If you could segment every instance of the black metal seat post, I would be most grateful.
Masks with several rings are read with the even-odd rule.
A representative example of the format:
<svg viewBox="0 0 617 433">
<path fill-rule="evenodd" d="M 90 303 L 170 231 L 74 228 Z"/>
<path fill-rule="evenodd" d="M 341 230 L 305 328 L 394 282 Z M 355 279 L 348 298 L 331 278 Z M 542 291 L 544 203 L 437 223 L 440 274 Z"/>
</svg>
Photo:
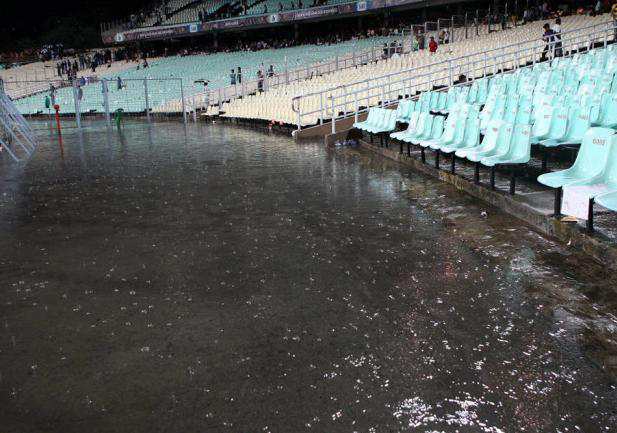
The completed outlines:
<svg viewBox="0 0 617 433">
<path fill-rule="evenodd" d="M 558 219 L 561 215 L 561 207 L 562 191 L 563 191 L 562 187 L 559 187 L 555 189 L 554 194 L 554 216 Z"/>
<path fill-rule="evenodd" d="M 593 197 L 589 199 L 588 211 L 587 228 L 589 232 L 593 232 L 594 230 L 593 223 L 594 225 L 593 214 L 593 209 L 595 201 Z"/>
<path fill-rule="evenodd" d="M 495 166 L 492 166 L 490 170 L 490 186 L 491 190 L 494 190 L 495 188 Z"/>
<path fill-rule="evenodd" d="M 479 162 L 475 162 L 474 173 L 474 181 L 475 183 L 479 183 L 480 179 L 480 164 Z"/>
<path fill-rule="evenodd" d="M 439 169 L 440 155 L 440 151 L 438 148 L 435 153 L 435 168 L 438 169 Z"/>
<path fill-rule="evenodd" d="M 455 171 L 456 157 L 454 152 L 452 152 L 451 161 L 451 174 L 455 174 Z"/>
<path fill-rule="evenodd" d="M 513 165 L 511 168 L 510 175 L 510 193 L 511 195 L 515 195 L 515 189 L 516 169 Z"/>
</svg>

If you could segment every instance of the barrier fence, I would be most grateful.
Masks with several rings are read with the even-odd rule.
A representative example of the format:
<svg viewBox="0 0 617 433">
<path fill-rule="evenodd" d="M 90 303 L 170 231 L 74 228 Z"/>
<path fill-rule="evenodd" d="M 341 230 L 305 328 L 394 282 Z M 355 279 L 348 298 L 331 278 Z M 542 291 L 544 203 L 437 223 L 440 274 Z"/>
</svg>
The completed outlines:
<svg viewBox="0 0 617 433">
<path fill-rule="evenodd" d="M 549 60 L 560 55 L 571 55 L 582 50 L 587 50 L 598 44 L 607 45 L 609 41 L 614 42 L 614 30 L 610 21 L 599 25 L 590 26 L 567 32 L 561 33 L 560 39 L 548 44 L 537 39 L 465 55 L 381 76 L 353 82 L 324 90 L 294 97 L 292 101 L 292 109 L 297 115 L 297 128 L 301 130 L 301 125 L 307 124 L 306 119 L 317 119 L 320 124 L 328 120 L 332 122 L 332 132 L 336 131 L 336 121 L 351 116 L 358 118 L 359 113 L 367 112 L 370 107 L 378 105 L 383 107 L 397 103 L 400 98 L 412 98 L 419 92 L 432 90 L 437 86 L 445 90 L 454 84 L 458 77 L 463 75 L 468 79 L 477 79 L 506 70 L 516 69 L 529 65 L 534 65 L 545 58 Z"/>
</svg>

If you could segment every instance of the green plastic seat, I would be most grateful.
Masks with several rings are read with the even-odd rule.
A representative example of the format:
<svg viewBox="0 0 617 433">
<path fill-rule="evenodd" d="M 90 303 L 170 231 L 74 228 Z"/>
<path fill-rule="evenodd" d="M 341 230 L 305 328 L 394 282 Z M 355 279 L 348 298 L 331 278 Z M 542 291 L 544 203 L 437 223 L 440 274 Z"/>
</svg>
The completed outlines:
<svg viewBox="0 0 617 433">
<path fill-rule="evenodd" d="M 467 158 L 467 156 L 473 154 L 486 152 L 492 150 L 496 146 L 496 142 L 498 138 L 501 127 L 504 122 L 501 120 L 492 120 L 487 129 L 480 146 L 472 148 L 466 148 L 457 150 L 455 153 L 456 156 L 462 158 Z"/>
<path fill-rule="evenodd" d="M 402 141 L 404 136 L 410 134 L 414 133 L 418 122 L 418 119 L 421 113 L 417 112 L 413 112 L 409 120 L 407 128 L 405 130 L 391 133 L 390 137 L 394 139 L 400 140 Z"/>
<path fill-rule="evenodd" d="M 465 123 L 465 127 L 460 129 L 463 131 L 462 138 L 460 138 L 460 131 L 458 129 L 454 141 L 451 145 L 441 146 L 439 149 L 442 153 L 449 154 L 461 149 L 471 149 L 475 148 L 479 145 L 480 137 L 480 122 L 478 117 L 469 117 Z"/>
<path fill-rule="evenodd" d="M 535 119 L 535 121 L 531 130 L 531 143 L 533 144 L 538 143 L 543 140 L 548 138 L 551 126 L 551 120 L 553 116 L 553 107 L 549 106 L 543 106 L 540 110 L 538 115 Z"/>
<path fill-rule="evenodd" d="M 531 134 L 531 126 L 519 124 L 514 126 L 512 141 L 510 147 L 506 153 L 480 159 L 481 164 L 487 166 L 505 165 L 520 164 L 526 164 L 529 162 L 531 155 L 531 144 L 530 140 Z"/>
<path fill-rule="evenodd" d="M 554 138 L 542 141 L 540 144 L 546 147 L 553 147 L 565 144 L 580 144 L 585 134 L 590 126 L 589 108 L 572 106 L 570 109 L 568 116 L 567 128 L 565 134 L 560 138 Z"/>
<path fill-rule="evenodd" d="M 450 114 L 445 122 L 442 134 L 438 137 L 420 141 L 417 144 L 422 147 L 430 147 L 444 143 L 450 143 L 454 138 L 457 125 L 463 123 L 459 121 L 459 117 L 453 114 Z"/>
<path fill-rule="evenodd" d="M 613 192 L 600 195 L 595 198 L 595 202 L 604 207 L 608 209 L 613 211 L 617 211 L 617 192 Z"/>
<path fill-rule="evenodd" d="M 444 127 L 444 116 L 431 116 L 431 120 L 428 121 L 423 133 L 415 136 L 410 139 L 409 143 L 416 145 L 425 140 L 430 140 L 439 138 L 442 135 Z"/>
<path fill-rule="evenodd" d="M 580 186 L 595 187 L 596 191 L 602 191 L 600 192 L 587 192 L 588 198 L 592 198 L 599 195 L 617 191 L 617 136 L 613 135 L 608 146 L 609 148 L 605 163 L 599 173 L 592 177 L 582 180 L 569 183 L 564 186 L 564 191 L 568 188 Z"/>
<path fill-rule="evenodd" d="M 593 220 L 593 205 L 590 205 L 590 200 L 603 195 L 617 192 L 617 136 L 613 135 L 607 147 L 609 147 L 605 162 L 599 173 L 590 178 L 568 183 L 563 186 L 563 192 L 565 213 L 570 213 L 585 219 Z M 588 221 L 588 226 L 591 230 L 593 226 L 593 221 Z M 600 166 L 600 161 L 598 161 L 598 166 Z M 579 215 L 575 214 L 583 213 Z"/>
<path fill-rule="evenodd" d="M 372 128 L 371 127 L 370 132 L 375 133 L 389 132 L 393 131 L 396 127 L 396 110 L 390 110 L 386 109 L 382 111 L 384 111 L 383 120 L 382 124 L 378 127 Z"/>
<path fill-rule="evenodd" d="M 357 128 L 362 130 L 366 129 L 364 128 L 373 124 L 375 120 L 378 108 L 370 108 L 367 117 L 365 121 L 359 122 L 355 122 L 353 125 L 354 128 Z"/>
<path fill-rule="evenodd" d="M 552 188 L 559 188 L 569 183 L 590 178 L 597 175 L 604 168 L 615 130 L 606 128 L 592 127 L 585 133 L 576 159 L 573 165 L 567 169 L 555 172 L 543 174 L 538 177 L 538 182 Z"/>
<path fill-rule="evenodd" d="M 480 162 L 483 158 L 500 155 L 507 153 L 509 149 L 512 138 L 514 124 L 503 122 L 500 125 L 496 139 L 491 143 L 487 143 L 485 148 L 483 140 L 482 146 L 485 149 L 471 150 L 467 153 L 466 159 L 472 162 Z M 487 146 L 492 143 L 492 147 Z"/>
<path fill-rule="evenodd" d="M 429 132 L 432 125 L 432 121 L 434 116 L 426 112 L 420 112 L 416 126 L 413 131 L 409 133 L 404 135 L 401 140 L 408 143 L 411 143 L 413 138 L 417 136 L 423 136 L 423 135 L 427 129 Z"/>
<path fill-rule="evenodd" d="M 390 111 L 382 108 L 378 108 L 377 112 L 373 123 L 365 127 L 365 131 L 371 133 L 375 133 L 386 126 L 388 120 L 386 116 L 388 115 L 387 111 Z"/>
</svg>

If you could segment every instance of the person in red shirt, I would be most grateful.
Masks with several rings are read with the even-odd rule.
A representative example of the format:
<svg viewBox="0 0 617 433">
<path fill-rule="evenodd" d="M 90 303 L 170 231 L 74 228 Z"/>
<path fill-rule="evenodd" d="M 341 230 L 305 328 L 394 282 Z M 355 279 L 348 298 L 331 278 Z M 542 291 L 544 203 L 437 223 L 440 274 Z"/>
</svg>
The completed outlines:
<svg viewBox="0 0 617 433">
<path fill-rule="evenodd" d="M 437 50 L 438 45 L 433 36 L 430 37 L 429 46 L 429 52 L 432 54 L 434 54 Z"/>
</svg>

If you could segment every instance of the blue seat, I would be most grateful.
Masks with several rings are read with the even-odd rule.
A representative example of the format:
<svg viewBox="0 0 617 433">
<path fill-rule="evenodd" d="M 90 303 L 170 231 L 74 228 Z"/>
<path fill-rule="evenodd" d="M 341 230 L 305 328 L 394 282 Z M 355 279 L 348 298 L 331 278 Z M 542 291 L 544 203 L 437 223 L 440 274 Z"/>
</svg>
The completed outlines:
<svg viewBox="0 0 617 433">
<path fill-rule="evenodd" d="M 405 130 L 391 133 L 390 136 L 391 138 L 399 140 L 403 140 L 403 136 L 414 133 L 418 122 L 418 119 L 421 113 L 417 112 L 413 112 L 409 120 L 407 128 Z"/>
<path fill-rule="evenodd" d="M 543 174 L 538 177 L 538 182 L 542 184 L 555 189 L 555 215 L 561 214 L 561 194 L 563 185 L 570 183 L 591 178 L 597 175 L 605 166 L 611 144 L 615 131 L 607 128 L 591 127 L 585 134 L 582 141 L 581 146 L 574 164 L 569 168 L 564 170 Z"/>
<path fill-rule="evenodd" d="M 426 133 L 425 131 L 429 131 L 432 126 L 432 120 L 434 116 L 426 112 L 421 112 L 419 115 L 418 120 L 415 127 L 413 131 L 409 133 L 404 135 L 401 140 L 410 144 L 416 136 L 422 136 Z"/>
<path fill-rule="evenodd" d="M 455 152 L 460 149 L 470 149 L 478 146 L 480 133 L 480 122 L 477 116 L 467 118 L 465 122 L 460 122 L 461 125 L 457 128 L 454 139 L 451 144 L 446 144 L 433 149 L 439 150 L 443 153 L 447 154 Z"/>
<path fill-rule="evenodd" d="M 601 195 L 617 192 L 617 136 L 612 135 L 610 142 L 607 147 L 609 147 L 605 162 L 600 172 L 594 176 L 586 179 L 573 182 L 567 184 L 563 186 L 564 202 L 564 207 L 566 211 L 571 207 L 576 210 L 581 209 L 587 209 L 588 228 L 593 229 L 593 199 Z M 575 215 L 582 218 L 586 215 Z M 597 165 L 601 165 L 601 161 L 597 161 Z M 576 203 L 569 203 L 573 201 Z"/>
<path fill-rule="evenodd" d="M 547 147 L 553 147 L 565 144 L 580 144 L 585 134 L 590 126 L 589 108 L 572 106 L 568 115 L 567 128 L 563 136 L 556 138 L 550 138 L 541 142 L 540 145 Z"/>
<path fill-rule="evenodd" d="M 428 140 L 438 139 L 442 135 L 444 127 L 444 116 L 431 116 L 431 120 L 428 121 L 422 134 L 419 134 L 411 138 L 409 142 L 417 146 L 421 141 Z"/>
<path fill-rule="evenodd" d="M 476 150 L 471 150 L 466 154 L 466 159 L 472 162 L 479 162 L 484 158 L 507 153 L 510 147 L 513 131 L 513 124 L 504 122 L 501 122 L 495 141 L 492 140 L 485 144 L 483 140 L 481 147 Z"/>
<path fill-rule="evenodd" d="M 480 146 L 472 148 L 468 148 L 460 149 L 455 152 L 456 156 L 461 158 L 465 158 L 469 155 L 486 152 L 492 150 L 496 146 L 496 142 L 502 125 L 504 122 L 501 120 L 494 120 L 490 122 Z"/>
</svg>

